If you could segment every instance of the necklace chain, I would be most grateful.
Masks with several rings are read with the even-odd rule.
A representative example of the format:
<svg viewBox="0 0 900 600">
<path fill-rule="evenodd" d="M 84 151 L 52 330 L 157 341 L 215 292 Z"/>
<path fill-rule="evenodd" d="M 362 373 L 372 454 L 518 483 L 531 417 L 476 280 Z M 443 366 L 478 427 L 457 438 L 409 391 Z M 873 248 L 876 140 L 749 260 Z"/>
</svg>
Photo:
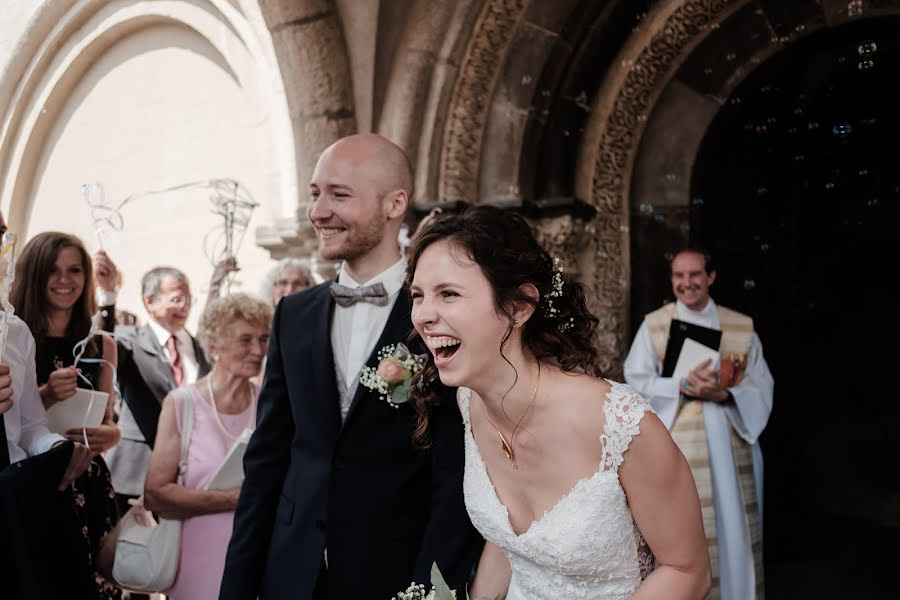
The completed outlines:
<svg viewBox="0 0 900 600">
<path fill-rule="evenodd" d="M 222 431 L 232 439 L 237 439 L 241 434 L 235 435 L 228 431 L 221 419 L 216 405 L 212 381 L 212 373 L 209 374 L 206 379 L 208 392 L 210 397 L 210 401 L 212 406 L 215 420 Z M 250 414 L 246 428 L 251 428 L 255 417 L 255 411 L 252 409 L 255 401 L 252 384 L 247 379 L 250 401 Z"/>
<path fill-rule="evenodd" d="M 490 425 L 494 428 L 500 440 L 501 449 L 505 456 L 512 464 L 514 468 L 518 468 L 515 458 L 515 454 L 513 446 L 515 435 L 522 422 L 533 404 L 534 403 L 541 379 L 541 365 L 538 361 L 538 376 L 528 404 L 522 415 L 516 423 L 508 441 L 501 431 L 490 418 L 486 405 L 482 401 L 485 417 Z"/>
</svg>

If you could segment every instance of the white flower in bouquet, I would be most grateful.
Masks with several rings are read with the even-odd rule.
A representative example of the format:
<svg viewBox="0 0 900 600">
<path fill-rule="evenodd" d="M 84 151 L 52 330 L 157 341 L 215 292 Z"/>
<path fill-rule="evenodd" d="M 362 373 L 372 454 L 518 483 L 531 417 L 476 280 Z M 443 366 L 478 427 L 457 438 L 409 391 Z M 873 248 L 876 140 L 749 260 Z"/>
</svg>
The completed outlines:
<svg viewBox="0 0 900 600">
<path fill-rule="evenodd" d="M 391 598 L 391 600 L 425 600 L 431 595 L 426 593 L 424 585 L 412 582 L 408 588 L 404 591 L 399 593 Z"/>
</svg>

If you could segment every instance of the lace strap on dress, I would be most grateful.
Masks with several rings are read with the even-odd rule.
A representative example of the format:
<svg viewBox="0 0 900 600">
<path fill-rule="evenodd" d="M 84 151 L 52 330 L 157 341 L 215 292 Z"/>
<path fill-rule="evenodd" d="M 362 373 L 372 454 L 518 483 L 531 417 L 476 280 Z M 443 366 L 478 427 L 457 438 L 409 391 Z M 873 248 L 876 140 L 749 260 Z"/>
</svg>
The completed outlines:
<svg viewBox="0 0 900 600">
<path fill-rule="evenodd" d="M 457 398 L 458 404 L 463 421 L 466 427 L 470 426 L 469 404 L 471 396 L 471 391 L 469 388 L 461 387 L 458 390 Z"/>
<path fill-rule="evenodd" d="M 653 412 L 652 408 L 646 400 L 628 386 L 618 383 L 611 382 L 612 388 L 607 394 L 608 400 L 604 403 L 603 408 L 606 419 L 603 433 L 600 437 L 602 449 L 602 468 L 617 471 L 622 462 L 624 455 L 633 437 L 640 432 L 639 423 L 646 412 Z"/>
</svg>

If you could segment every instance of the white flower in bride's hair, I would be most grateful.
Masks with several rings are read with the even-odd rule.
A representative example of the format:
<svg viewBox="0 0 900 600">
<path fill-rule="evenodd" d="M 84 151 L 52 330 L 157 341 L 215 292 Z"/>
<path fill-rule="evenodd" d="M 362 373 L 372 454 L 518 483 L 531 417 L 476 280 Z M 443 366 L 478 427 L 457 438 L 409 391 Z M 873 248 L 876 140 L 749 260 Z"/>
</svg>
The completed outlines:
<svg viewBox="0 0 900 600">
<path fill-rule="evenodd" d="M 552 288 L 545 298 L 546 304 L 544 309 L 545 315 L 549 318 L 559 318 L 561 312 L 554 305 L 554 298 L 561 298 L 563 294 L 564 281 L 562 275 L 564 271 L 563 261 L 556 256 L 553 260 L 553 267 Z M 569 320 L 561 323 L 558 326 L 559 331 L 564 332 L 574 328 L 574 318 L 569 318 Z"/>
</svg>

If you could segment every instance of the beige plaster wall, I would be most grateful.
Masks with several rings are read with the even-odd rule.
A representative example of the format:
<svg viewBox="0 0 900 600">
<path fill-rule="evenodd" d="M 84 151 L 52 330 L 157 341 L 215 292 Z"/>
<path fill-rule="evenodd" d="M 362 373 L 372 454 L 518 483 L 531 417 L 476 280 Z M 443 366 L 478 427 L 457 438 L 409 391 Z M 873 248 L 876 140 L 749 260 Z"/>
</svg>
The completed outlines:
<svg viewBox="0 0 900 600">
<path fill-rule="evenodd" d="M 232 178 L 242 182 L 260 205 L 256 210 L 238 255 L 240 289 L 256 293 L 265 271 L 273 264 L 266 251 L 254 244 L 253 231 L 257 225 L 270 221 L 278 214 L 276 181 L 267 131 L 267 113 L 257 100 L 253 81 L 240 81 L 216 49 L 195 31 L 176 25 L 155 25 L 121 39 L 98 59 L 75 87 L 49 131 L 36 170 L 24 237 L 53 228 L 79 235 L 93 251 L 98 248 L 90 211 L 81 194 L 82 183 L 101 181 L 108 202 L 115 205 L 130 194 L 211 178 Z M 195 308 L 189 327 L 194 329 L 206 295 L 206 284 L 213 268 L 204 253 L 203 237 L 222 221 L 210 211 L 209 191 L 188 190 L 135 200 L 121 209 L 125 230 L 104 234 L 105 245 L 126 278 L 118 305 L 145 317 L 138 288 L 141 274 L 160 263 L 176 266 L 188 273 L 195 296 Z"/>
</svg>

